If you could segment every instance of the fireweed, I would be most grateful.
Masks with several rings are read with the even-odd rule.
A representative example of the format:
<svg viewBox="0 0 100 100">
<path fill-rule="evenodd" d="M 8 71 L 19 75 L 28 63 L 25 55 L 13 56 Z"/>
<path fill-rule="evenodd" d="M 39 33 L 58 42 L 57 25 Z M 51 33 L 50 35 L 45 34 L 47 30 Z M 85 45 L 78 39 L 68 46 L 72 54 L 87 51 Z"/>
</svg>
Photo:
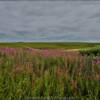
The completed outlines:
<svg viewBox="0 0 100 100">
<path fill-rule="evenodd" d="M 54 50 L 47 49 L 43 50 L 28 48 L 0 48 L 0 100 L 17 100 L 40 99 L 44 99 L 49 100 L 53 99 L 54 100 L 61 99 L 70 100 L 68 99 L 79 100 L 87 100 L 85 99 L 92 100 L 99 100 L 100 94 L 100 61 L 97 56 L 96 58 L 95 56 L 95 60 L 93 55 L 86 56 L 88 55 L 82 55 L 77 51 Z"/>
</svg>

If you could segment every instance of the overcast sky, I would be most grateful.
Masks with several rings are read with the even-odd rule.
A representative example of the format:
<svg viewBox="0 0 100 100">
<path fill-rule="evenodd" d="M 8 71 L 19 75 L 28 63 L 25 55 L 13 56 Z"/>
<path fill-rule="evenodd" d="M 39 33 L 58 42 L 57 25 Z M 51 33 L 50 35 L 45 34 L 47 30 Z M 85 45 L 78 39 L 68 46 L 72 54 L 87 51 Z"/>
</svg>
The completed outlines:
<svg viewBox="0 0 100 100">
<path fill-rule="evenodd" d="M 76 2 L 56 1 L 55 2 L 49 1 L 45 2 L 47 1 L 35 2 L 37 1 L 31 2 L 24 1 L 20 2 L 15 2 L 9 1 L 11 2 L 6 2 L 0 1 L 0 41 L 67 41 L 85 41 L 94 42 L 99 41 L 100 43 L 100 3 L 99 1 L 93 2 L 82 2 L 76 1 Z"/>
</svg>

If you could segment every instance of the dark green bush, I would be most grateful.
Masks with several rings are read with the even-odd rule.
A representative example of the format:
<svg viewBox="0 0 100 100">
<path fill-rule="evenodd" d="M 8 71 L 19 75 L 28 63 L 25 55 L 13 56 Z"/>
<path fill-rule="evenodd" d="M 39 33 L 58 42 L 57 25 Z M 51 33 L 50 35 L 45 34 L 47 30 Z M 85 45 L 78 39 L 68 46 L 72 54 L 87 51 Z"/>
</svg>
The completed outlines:
<svg viewBox="0 0 100 100">
<path fill-rule="evenodd" d="M 80 50 L 80 53 L 84 56 L 85 55 L 89 55 L 87 56 L 91 55 L 95 55 L 94 56 L 100 55 L 100 48 L 93 48 L 91 49 L 86 49 Z"/>
</svg>

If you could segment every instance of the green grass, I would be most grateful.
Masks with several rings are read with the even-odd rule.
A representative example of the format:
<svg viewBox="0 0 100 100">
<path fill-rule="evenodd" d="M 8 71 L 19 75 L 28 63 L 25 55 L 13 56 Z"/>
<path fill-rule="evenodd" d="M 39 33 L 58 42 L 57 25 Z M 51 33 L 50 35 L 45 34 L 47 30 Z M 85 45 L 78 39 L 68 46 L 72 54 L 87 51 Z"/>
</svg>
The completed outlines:
<svg viewBox="0 0 100 100">
<path fill-rule="evenodd" d="M 5 47 L 24 48 L 28 47 L 44 49 L 44 48 L 61 49 L 81 49 L 83 54 L 83 56 L 79 55 L 76 55 L 77 57 L 71 54 L 70 57 L 47 57 L 39 55 L 32 55 L 31 51 L 27 52 L 26 53 L 25 49 L 20 50 L 20 49 L 16 51 L 14 48 L 15 53 L 13 54 L 11 49 L 10 53 L 8 49 L 5 51 L 3 48 L 0 52 L 0 100 L 38 100 L 42 99 L 51 100 L 57 100 L 57 98 L 68 100 L 72 99 L 73 100 L 99 100 L 100 96 L 100 65 L 98 65 L 93 61 L 97 61 L 94 59 L 98 59 L 99 62 L 100 55 L 96 55 L 92 54 L 94 53 L 100 52 L 100 49 L 98 49 L 100 45 L 99 43 L 25 43 L 19 42 L 21 43 L 0 43 L 0 47 Z M 86 50 L 85 54 L 86 53 L 90 53 L 89 54 L 84 56 L 84 50 Z"/>
<path fill-rule="evenodd" d="M 70 43 L 72 42 L 67 43 L 69 42 L 57 42 L 59 43 L 54 42 L 50 43 L 51 42 L 32 42 L 34 43 L 30 42 L 17 42 L 13 43 L 0 43 L 0 47 L 15 47 L 13 48 L 17 47 L 21 47 L 24 48 L 25 47 L 38 48 L 42 49 L 46 48 L 53 49 L 76 49 L 89 48 L 96 47 L 100 46 L 100 43 L 82 43 L 78 42 L 80 43 L 76 42 L 77 43 L 74 42 Z"/>
<path fill-rule="evenodd" d="M 46 99 L 47 100 L 51 100 L 50 97 L 53 100 L 57 100 L 56 96 L 57 97 L 62 99 L 60 100 L 63 100 L 65 97 L 65 100 L 71 100 L 69 99 L 76 100 L 99 100 L 100 92 L 100 78 L 98 78 L 98 76 L 100 77 L 100 67 L 92 64 L 93 57 L 92 55 L 88 56 L 85 56 L 82 60 L 81 56 L 77 56 L 79 57 L 73 61 L 65 58 L 60 57 L 62 58 L 57 57 L 53 58 L 46 58 L 42 56 L 33 56 L 28 53 L 22 52 L 18 56 L 18 54 L 12 58 L 11 56 L 3 55 L 0 56 L 1 63 L 0 66 L 0 100 L 40 100 L 41 97 Z M 24 59 L 26 61 L 28 61 L 23 63 Z M 19 56 L 20 55 L 21 59 L 20 61 Z M 31 61 L 31 65 L 30 63 Z M 21 69 L 22 67 L 22 71 Z"/>
</svg>

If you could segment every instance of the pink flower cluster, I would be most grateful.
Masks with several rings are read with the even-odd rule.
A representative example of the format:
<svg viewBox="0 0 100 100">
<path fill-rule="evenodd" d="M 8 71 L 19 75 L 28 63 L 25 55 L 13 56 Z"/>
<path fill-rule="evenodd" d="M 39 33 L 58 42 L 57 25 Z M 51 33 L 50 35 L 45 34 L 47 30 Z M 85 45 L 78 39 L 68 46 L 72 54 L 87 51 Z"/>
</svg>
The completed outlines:
<svg viewBox="0 0 100 100">
<path fill-rule="evenodd" d="M 64 56 L 66 53 L 62 51 L 57 50 L 45 49 L 44 50 L 40 50 L 40 54 L 43 56 L 47 57 L 51 56 L 52 57 L 60 56 Z"/>
<path fill-rule="evenodd" d="M 99 65 L 100 65 L 100 59 L 95 59 L 94 62 L 94 64 Z"/>
<path fill-rule="evenodd" d="M 79 53 L 75 51 L 69 51 L 61 49 L 60 50 L 58 49 L 41 49 L 27 48 L 11 48 L 5 47 L 7 48 L 0 48 L 0 53 L 8 55 L 11 55 L 15 57 L 18 55 L 22 54 L 24 52 L 28 54 L 34 55 L 38 55 L 37 54 L 42 56 L 45 57 L 67 57 L 72 59 L 76 57 L 78 57 Z"/>
<path fill-rule="evenodd" d="M 8 55 L 14 55 L 18 52 L 20 48 L 19 49 L 15 48 L 11 48 L 5 47 L 7 48 L 0 48 L 0 53 Z"/>
<path fill-rule="evenodd" d="M 43 49 L 45 50 L 41 50 L 39 51 L 41 56 L 46 57 L 62 57 L 67 58 L 72 60 L 75 59 L 80 56 L 79 53 L 80 52 L 73 51 L 69 51 L 61 49 L 60 50 L 58 49 Z"/>
</svg>

